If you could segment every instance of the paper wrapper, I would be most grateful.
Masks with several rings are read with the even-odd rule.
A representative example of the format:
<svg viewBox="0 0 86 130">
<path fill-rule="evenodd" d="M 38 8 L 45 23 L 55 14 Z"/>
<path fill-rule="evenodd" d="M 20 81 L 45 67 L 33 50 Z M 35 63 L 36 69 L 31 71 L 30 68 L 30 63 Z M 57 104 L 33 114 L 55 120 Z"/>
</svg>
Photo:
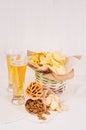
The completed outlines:
<svg viewBox="0 0 86 130">
<path fill-rule="evenodd" d="M 47 67 L 42 67 L 44 66 L 40 67 L 36 67 L 36 66 L 32 64 L 28 61 L 28 66 L 34 70 L 35 71 L 41 72 L 43 77 L 48 78 L 46 79 L 50 79 L 56 81 L 63 81 L 71 79 L 74 77 L 74 68 L 77 63 L 81 58 L 81 56 L 71 56 L 67 57 L 67 58 L 65 66 L 66 70 L 66 74 L 64 75 L 58 75 L 53 72 Z M 33 52 L 29 50 L 27 50 L 27 56 L 30 56 L 34 54 L 36 52 Z"/>
</svg>

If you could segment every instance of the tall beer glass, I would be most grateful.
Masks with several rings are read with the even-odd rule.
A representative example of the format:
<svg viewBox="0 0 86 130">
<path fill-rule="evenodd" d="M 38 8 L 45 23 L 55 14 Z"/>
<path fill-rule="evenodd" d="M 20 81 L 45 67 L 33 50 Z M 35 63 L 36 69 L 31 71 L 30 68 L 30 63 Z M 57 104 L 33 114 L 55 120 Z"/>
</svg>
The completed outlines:
<svg viewBox="0 0 86 130">
<path fill-rule="evenodd" d="M 21 55 L 19 59 L 14 59 L 16 60 L 11 61 L 11 66 L 13 69 L 13 96 L 12 103 L 18 105 L 19 105 L 23 104 L 25 99 L 24 96 L 24 85 L 25 77 L 27 62 L 27 57 L 25 57 L 27 56 L 23 57 Z"/>
</svg>

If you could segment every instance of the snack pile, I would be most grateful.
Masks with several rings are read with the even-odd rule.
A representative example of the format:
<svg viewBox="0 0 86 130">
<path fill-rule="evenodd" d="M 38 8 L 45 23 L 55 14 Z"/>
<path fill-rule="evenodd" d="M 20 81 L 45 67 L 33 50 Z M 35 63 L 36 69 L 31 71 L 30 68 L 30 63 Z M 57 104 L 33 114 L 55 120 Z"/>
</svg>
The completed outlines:
<svg viewBox="0 0 86 130">
<path fill-rule="evenodd" d="M 65 106 L 61 103 L 60 98 L 53 93 L 51 89 L 47 88 L 43 88 L 42 84 L 40 82 L 34 81 L 35 82 L 30 82 L 26 89 L 26 94 L 28 98 L 25 104 L 26 111 L 30 113 L 31 114 L 35 115 L 39 118 L 38 119 L 42 120 L 46 120 L 46 116 L 44 115 L 50 115 L 52 110 L 53 111 L 61 112 L 66 110 Z"/>
<path fill-rule="evenodd" d="M 57 51 L 53 52 L 42 52 L 34 53 L 33 55 L 29 56 L 30 63 L 35 66 L 38 67 L 48 67 L 50 70 L 59 75 L 62 75 L 66 74 L 65 64 L 66 62 L 66 57 L 64 55 Z"/>
<path fill-rule="evenodd" d="M 29 99 L 26 101 L 25 107 L 27 111 L 31 114 L 33 114 L 37 115 L 39 119 L 43 120 L 47 120 L 46 119 L 43 115 L 44 114 L 48 114 L 49 116 L 50 112 L 49 113 L 47 109 L 46 111 L 45 104 L 44 105 L 43 100 L 39 99 L 35 100 Z"/>
<path fill-rule="evenodd" d="M 31 114 L 35 115 L 39 118 L 38 119 L 44 120 L 48 119 L 45 117 L 53 112 L 51 111 L 58 112 L 62 112 L 67 110 L 67 107 L 61 102 L 60 98 L 60 94 L 61 94 L 65 91 L 66 87 L 66 80 L 72 79 L 74 76 L 74 68 L 73 63 L 81 57 L 71 56 L 67 57 L 59 52 L 58 51 L 50 52 L 33 52 L 28 50 L 27 52 L 27 56 L 29 57 L 28 63 L 27 65 L 34 70 L 35 74 L 35 76 L 36 80 L 34 82 L 30 82 L 27 87 L 26 92 L 26 94 L 28 98 L 25 104 L 26 111 L 30 113 Z"/>
</svg>

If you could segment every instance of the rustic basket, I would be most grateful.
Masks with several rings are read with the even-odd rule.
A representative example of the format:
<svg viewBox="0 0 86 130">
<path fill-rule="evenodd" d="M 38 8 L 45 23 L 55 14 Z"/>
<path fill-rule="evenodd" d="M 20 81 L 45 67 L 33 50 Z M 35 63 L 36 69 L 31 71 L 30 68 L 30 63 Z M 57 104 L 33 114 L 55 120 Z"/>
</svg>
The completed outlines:
<svg viewBox="0 0 86 130">
<path fill-rule="evenodd" d="M 59 95 L 63 93 L 64 93 L 66 86 L 66 81 L 59 81 L 59 82 L 45 78 L 43 77 L 41 72 L 37 72 L 37 70 L 35 73 L 36 81 L 38 81 L 42 83 L 44 88 L 50 88 L 54 93 Z"/>
</svg>

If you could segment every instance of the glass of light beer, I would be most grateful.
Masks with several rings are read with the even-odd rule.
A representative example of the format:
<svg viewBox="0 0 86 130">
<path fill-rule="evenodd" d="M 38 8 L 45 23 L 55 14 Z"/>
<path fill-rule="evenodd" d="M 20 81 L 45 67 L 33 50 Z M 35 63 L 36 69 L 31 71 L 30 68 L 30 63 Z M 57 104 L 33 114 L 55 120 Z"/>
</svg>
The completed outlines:
<svg viewBox="0 0 86 130">
<path fill-rule="evenodd" d="M 21 54 L 8 53 L 6 55 L 7 66 L 8 70 L 8 91 L 12 92 L 13 90 L 13 73 L 14 69 L 13 68 L 11 65 L 11 61 L 17 58 L 18 59 L 19 59 L 19 55 Z"/>
<path fill-rule="evenodd" d="M 11 62 L 11 66 L 13 69 L 13 94 L 12 103 L 18 105 L 19 105 L 23 104 L 25 100 L 24 95 L 24 85 L 25 77 L 27 62 L 27 57 L 25 57 L 27 56 L 23 57 L 21 55 L 19 59 L 12 60 Z"/>
</svg>

